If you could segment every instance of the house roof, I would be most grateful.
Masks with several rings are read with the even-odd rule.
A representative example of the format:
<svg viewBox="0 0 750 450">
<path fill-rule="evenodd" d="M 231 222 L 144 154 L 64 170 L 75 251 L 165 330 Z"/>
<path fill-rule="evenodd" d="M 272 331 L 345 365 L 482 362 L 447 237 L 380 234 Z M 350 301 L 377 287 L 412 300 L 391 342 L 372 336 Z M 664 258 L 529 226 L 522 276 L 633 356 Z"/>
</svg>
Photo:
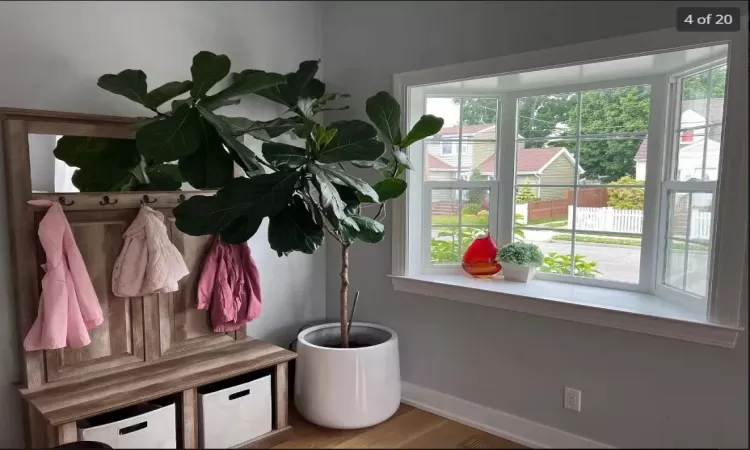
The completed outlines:
<svg viewBox="0 0 750 450">
<path fill-rule="evenodd" d="M 709 106 L 709 123 L 721 122 L 723 117 L 724 105 L 724 98 L 711 98 Z M 694 100 L 682 100 L 681 112 L 685 112 L 691 110 L 705 117 L 706 105 L 706 99 L 698 99 Z"/>
<path fill-rule="evenodd" d="M 449 164 L 433 155 L 428 154 L 427 163 L 427 169 L 432 169 L 455 170 L 455 167 Z"/>
<path fill-rule="evenodd" d="M 709 105 L 709 122 L 712 123 L 721 122 L 723 118 L 724 100 L 723 98 L 711 98 L 711 101 Z M 690 110 L 702 116 L 705 114 L 706 104 L 706 99 L 698 99 L 696 100 L 683 100 L 681 110 L 683 113 Z M 634 159 L 638 162 L 645 162 L 647 158 L 648 144 L 648 139 L 646 136 L 641 143 L 635 155 Z"/>
<path fill-rule="evenodd" d="M 463 125 L 462 131 L 464 135 L 475 134 L 484 131 L 494 130 L 495 126 L 494 124 L 474 124 L 472 125 Z M 451 135 L 459 133 L 459 126 L 455 126 L 451 127 L 443 127 L 438 134 L 443 135 Z"/>
<path fill-rule="evenodd" d="M 541 170 L 547 165 L 559 154 L 568 151 L 563 147 L 551 147 L 547 148 L 530 148 L 517 151 L 517 162 L 516 169 L 518 173 L 525 172 L 537 172 Z M 496 155 L 492 154 L 478 166 L 481 173 L 494 173 L 495 167 Z"/>
<path fill-rule="evenodd" d="M 634 157 L 634 160 L 638 162 L 645 162 L 647 157 L 647 147 L 648 139 L 646 136 L 642 141 Z"/>
</svg>

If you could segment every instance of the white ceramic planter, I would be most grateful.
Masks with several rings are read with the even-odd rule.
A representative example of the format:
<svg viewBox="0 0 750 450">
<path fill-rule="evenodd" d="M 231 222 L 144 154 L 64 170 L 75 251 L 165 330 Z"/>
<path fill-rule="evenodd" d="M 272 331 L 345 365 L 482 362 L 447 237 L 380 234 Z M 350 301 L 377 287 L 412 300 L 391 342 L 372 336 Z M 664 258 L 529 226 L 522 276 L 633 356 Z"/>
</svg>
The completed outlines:
<svg viewBox="0 0 750 450">
<path fill-rule="evenodd" d="M 371 345 L 366 347 L 341 349 L 325 347 L 326 343 L 338 343 L 340 334 L 339 323 L 323 324 L 303 330 L 298 336 L 297 347 L 298 354 L 295 364 L 295 405 L 300 414 L 309 421 L 320 426 L 339 429 L 356 429 L 376 425 L 391 417 L 398 409 L 401 399 L 400 371 L 397 333 L 389 328 L 372 324 L 354 322 L 351 327 L 349 340 Z"/>
<path fill-rule="evenodd" d="M 536 268 L 528 266 L 523 266 L 507 263 L 501 263 L 502 267 L 502 272 L 504 279 L 510 281 L 527 282 L 534 278 L 536 272 Z"/>
</svg>

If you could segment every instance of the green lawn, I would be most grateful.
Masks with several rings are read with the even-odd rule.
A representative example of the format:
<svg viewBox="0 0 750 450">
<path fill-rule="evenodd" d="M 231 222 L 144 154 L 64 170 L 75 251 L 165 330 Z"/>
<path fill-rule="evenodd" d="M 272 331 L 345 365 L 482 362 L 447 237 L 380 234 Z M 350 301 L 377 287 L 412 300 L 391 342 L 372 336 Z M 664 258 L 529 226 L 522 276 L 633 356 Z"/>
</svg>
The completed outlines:
<svg viewBox="0 0 750 450">
<path fill-rule="evenodd" d="M 471 215 L 463 214 L 461 220 L 462 226 L 487 226 L 489 222 L 489 215 Z M 432 225 L 452 225 L 457 226 L 458 222 L 458 215 L 432 215 Z"/>
<path fill-rule="evenodd" d="M 567 225 L 567 217 L 557 217 L 555 218 L 546 218 L 529 220 L 526 226 L 531 226 L 535 225 L 539 226 L 556 227 L 563 227 Z"/>
</svg>

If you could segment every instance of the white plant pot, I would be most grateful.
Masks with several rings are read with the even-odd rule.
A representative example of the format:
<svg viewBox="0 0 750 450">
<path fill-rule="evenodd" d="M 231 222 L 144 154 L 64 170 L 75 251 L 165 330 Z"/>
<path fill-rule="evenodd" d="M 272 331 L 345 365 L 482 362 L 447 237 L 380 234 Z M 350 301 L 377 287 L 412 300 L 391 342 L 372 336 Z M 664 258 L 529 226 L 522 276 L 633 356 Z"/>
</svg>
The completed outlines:
<svg viewBox="0 0 750 450">
<path fill-rule="evenodd" d="M 522 266 L 514 264 L 506 263 L 501 262 L 502 268 L 502 273 L 505 280 L 512 281 L 522 282 L 526 283 L 534 278 L 536 271 L 536 267 L 528 266 Z"/>
<path fill-rule="evenodd" d="M 295 364 L 295 381 L 294 402 L 297 409 L 304 418 L 317 425 L 337 429 L 356 429 L 376 425 L 390 418 L 397 410 L 401 401 L 401 385 L 397 334 L 389 328 L 373 324 L 356 322 L 351 325 L 350 341 L 370 345 L 365 347 L 344 349 L 325 347 L 333 343 L 338 344 L 340 339 L 340 323 L 332 323 L 315 326 L 304 330 L 297 337 L 297 358 Z"/>
</svg>

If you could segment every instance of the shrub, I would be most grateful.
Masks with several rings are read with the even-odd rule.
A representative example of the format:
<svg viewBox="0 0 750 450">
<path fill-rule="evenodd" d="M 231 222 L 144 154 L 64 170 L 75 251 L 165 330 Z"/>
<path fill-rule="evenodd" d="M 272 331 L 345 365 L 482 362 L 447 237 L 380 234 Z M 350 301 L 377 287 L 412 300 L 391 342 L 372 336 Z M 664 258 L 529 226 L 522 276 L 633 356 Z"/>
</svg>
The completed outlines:
<svg viewBox="0 0 750 450">
<path fill-rule="evenodd" d="M 540 249 L 536 245 L 528 243 L 510 243 L 501 247 L 497 254 L 496 258 L 498 262 L 502 263 L 517 264 L 515 265 L 537 267 L 543 264 L 544 257 Z"/>
<path fill-rule="evenodd" d="M 442 230 L 436 237 L 431 239 L 431 261 L 438 264 L 445 263 L 456 263 L 460 261 L 462 255 L 459 254 L 459 243 L 458 241 L 459 231 L 457 227 L 453 227 Z M 477 234 L 484 230 L 480 228 L 461 228 L 461 235 L 462 247 L 465 249 L 475 238 Z"/>
<path fill-rule="evenodd" d="M 527 203 L 539 200 L 539 198 L 534 192 L 531 187 L 527 186 L 522 186 L 524 187 L 519 188 L 518 192 L 516 196 L 516 204 L 522 204 Z"/>
<path fill-rule="evenodd" d="M 571 256 L 568 254 L 561 254 L 554 252 L 550 252 L 545 256 L 543 265 L 541 266 L 540 271 L 544 272 L 560 274 L 566 275 L 570 275 Z M 582 255 L 575 255 L 573 276 L 589 277 L 593 277 L 601 272 L 596 270 L 597 262 L 586 260 Z"/>
<path fill-rule="evenodd" d="M 477 203 L 469 203 L 465 205 L 464 204 L 462 213 L 468 215 L 475 215 L 479 213 L 482 209 L 481 205 Z"/>
<path fill-rule="evenodd" d="M 626 189 L 618 188 L 608 188 L 608 198 L 607 205 L 616 209 L 629 210 L 643 210 L 644 204 L 644 188 L 630 188 Z M 623 186 L 632 185 L 641 185 L 644 183 L 629 176 L 624 176 L 609 185 L 619 185 Z"/>
</svg>

